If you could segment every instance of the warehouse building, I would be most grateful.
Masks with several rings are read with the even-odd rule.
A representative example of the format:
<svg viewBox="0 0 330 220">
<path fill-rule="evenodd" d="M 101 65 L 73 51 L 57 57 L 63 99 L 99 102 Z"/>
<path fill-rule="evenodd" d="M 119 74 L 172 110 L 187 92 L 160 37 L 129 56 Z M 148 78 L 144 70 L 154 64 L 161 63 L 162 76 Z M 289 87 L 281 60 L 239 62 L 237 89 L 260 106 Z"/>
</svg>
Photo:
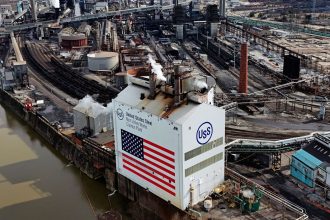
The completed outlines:
<svg viewBox="0 0 330 220">
<path fill-rule="evenodd" d="M 316 135 L 314 140 L 307 145 L 307 146 L 302 149 L 298 151 L 292 156 L 291 169 L 291 175 L 303 183 L 310 187 L 315 187 L 316 183 L 330 187 L 330 139 L 320 135 Z"/>
</svg>

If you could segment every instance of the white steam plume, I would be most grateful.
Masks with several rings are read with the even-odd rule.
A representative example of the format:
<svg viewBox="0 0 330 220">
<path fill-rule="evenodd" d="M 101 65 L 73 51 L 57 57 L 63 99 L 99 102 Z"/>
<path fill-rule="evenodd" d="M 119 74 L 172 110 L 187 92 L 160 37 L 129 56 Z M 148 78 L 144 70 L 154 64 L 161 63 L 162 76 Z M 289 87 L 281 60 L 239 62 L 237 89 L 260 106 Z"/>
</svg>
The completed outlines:
<svg viewBox="0 0 330 220">
<path fill-rule="evenodd" d="M 60 4 L 59 0 L 51 0 L 51 4 L 52 4 L 54 8 L 60 8 Z"/>
<path fill-rule="evenodd" d="M 198 80 L 195 80 L 194 82 L 194 86 L 198 88 L 199 89 L 207 89 L 208 88 L 208 84 L 207 86 L 206 82 Z"/>
<path fill-rule="evenodd" d="M 91 96 L 87 95 L 83 98 L 84 99 L 79 100 L 79 102 L 75 108 L 77 108 L 83 110 L 87 115 L 96 117 L 101 114 L 105 113 L 109 111 L 109 108 L 107 108 L 103 106 L 94 100 Z"/>
<path fill-rule="evenodd" d="M 164 75 L 163 74 L 162 70 L 162 66 L 154 60 L 150 54 L 148 54 L 148 62 L 151 64 L 152 70 L 153 73 L 156 74 L 157 78 L 158 79 L 162 81 L 166 81 L 166 79 Z"/>
</svg>

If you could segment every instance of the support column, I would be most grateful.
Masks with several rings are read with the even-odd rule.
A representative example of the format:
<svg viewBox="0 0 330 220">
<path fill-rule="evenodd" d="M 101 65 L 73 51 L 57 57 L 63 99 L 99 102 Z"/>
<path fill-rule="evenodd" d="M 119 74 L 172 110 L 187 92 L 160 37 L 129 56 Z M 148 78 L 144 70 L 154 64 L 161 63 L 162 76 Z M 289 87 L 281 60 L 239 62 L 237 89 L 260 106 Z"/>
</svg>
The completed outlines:
<svg viewBox="0 0 330 220">
<path fill-rule="evenodd" d="M 274 171 L 279 171 L 281 167 L 281 153 L 279 152 L 275 152 L 277 153 L 273 153 L 271 156 L 272 168 Z"/>
</svg>

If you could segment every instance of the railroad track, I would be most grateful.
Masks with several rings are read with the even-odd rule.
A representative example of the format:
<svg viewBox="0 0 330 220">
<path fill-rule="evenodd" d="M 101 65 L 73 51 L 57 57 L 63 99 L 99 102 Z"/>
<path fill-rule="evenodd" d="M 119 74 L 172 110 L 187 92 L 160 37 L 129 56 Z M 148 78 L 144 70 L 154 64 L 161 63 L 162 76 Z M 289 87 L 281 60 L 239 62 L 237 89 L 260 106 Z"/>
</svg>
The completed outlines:
<svg viewBox="0 0 330 220">
<path fill-rule="evenodd" d="M 93 80 L 89 80 L 85 78 L 79 73 L 69 67 L 63 62 L 54 55 L 51 50 L 43 45 L 36 43 L 27 42 L 24 47 L 24 51 L 28 59 L 27 62 L 33 65 L 38 72 L 46 79 L 50 82 L 56 87 L 71 95 L 76 98 L 80 99 L 87 95 L 97 95 L 97 101 L 101 103 L 107 103 L 111 101 L 119 92 L 119 90 L 113 87 L 105 87 L 97 82 Z"/>
<path fill-rule="evenodd" d="M 203 35 L 199 35 L 199 40 L 198 42 L 195 38 L 194 42 L 198 44 L 201 48 L 209 54 L 209 59 L 221 66 L 221 67 L 228 68 L 227 72 L 232 75 L 235 79 L 239 80 L 239 70 L 232 68 L 231 69 L 228 63 L 231 58 L 232 54 L 228 54 L 226 51 L 226 56 L 219 57 L 218 52 L 218 45 L 211 40 L 208 41 L 209 47 L 208 51 L 205 45 L 206 43 L 206 37 Z M 267 88 L 273 87 L 275 84 L 269 80 L 267 80 L 263 79 L 259 73 L 261 71 L 266 71 L 258 69 L 255 65 L 249 65 L 249 85 L 252 87 L 257 91 Z M 221 50 L 223 52 L 225 52 L 222 48 Z M 223 57 L 227 57 L 226 58 L 225 61 Z M 201 42 L 203 42 L 203 45 L 201 45 Z M 237 57 L 237 60 L 239 60 L 239 57 Z"/>
</svg>

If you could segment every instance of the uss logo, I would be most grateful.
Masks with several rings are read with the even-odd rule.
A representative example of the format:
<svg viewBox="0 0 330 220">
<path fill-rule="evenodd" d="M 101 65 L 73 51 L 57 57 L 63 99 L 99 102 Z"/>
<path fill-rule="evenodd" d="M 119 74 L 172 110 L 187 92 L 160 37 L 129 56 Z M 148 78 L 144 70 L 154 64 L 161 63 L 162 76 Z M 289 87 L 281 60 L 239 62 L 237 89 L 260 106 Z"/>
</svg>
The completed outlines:
<svg viewBox="0 0 330 220">
<path fill-rule="evenodd" d="M 213 132 L 213 128 L 212 124 L 208 122 L 203 122 L 199 127 L 196 134 L 196 139 L 198 143 L 203 145 L 204 144 L 209 143 L 207 142 L 211 139 Z"/>
</svg>

